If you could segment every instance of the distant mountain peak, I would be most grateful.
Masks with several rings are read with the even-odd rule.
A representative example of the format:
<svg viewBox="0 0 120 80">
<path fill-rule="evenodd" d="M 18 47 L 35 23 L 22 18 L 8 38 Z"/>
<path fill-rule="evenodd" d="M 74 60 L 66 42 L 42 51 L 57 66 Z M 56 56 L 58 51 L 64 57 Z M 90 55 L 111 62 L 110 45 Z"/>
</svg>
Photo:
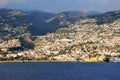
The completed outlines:
<svg viewBox="0 0 120 80">
<path fill-rule="evenodd" d="M 86 12 L 86 15 L 91 16 L 98 15 L 102 14 L 102 13 L 95 11 L 90 11 Z"/>
</svg>

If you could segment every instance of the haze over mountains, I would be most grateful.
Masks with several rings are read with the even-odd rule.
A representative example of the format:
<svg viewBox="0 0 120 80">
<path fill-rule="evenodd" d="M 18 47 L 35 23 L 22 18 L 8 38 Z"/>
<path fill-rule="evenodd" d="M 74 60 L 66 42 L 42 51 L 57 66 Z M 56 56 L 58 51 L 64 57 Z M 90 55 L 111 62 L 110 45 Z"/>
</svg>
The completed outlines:
<svg viewBox="0 0 120 80">
<path fill-rule="evenodd" d="M 98 12 L 88 12 L 84 13 L 86 12 L 76 11 L 69 11 L 58 13 L 58 14 L 46 12 L 40 11 L 26 11 L 11 9 L 0 9 L 0 14 L 1 22 L 0 20 L 1 25 L 0 23 L 1 31 L 1 35 L 5 35 L 10 34 L 16 36 L 18 35 L 16 34 L 22 35 L 24 33 L 30 33 L 32 35 L 43 35 L 51 32 L 55 32 L 58 29 L 63 27 L 67 27 L 69 25 L 73 23 L 79 19 L 83 19 L 92 17 L 93 18 L 97 18 L 98 21 L 96 22 L 99 24 L 111 22 L 120 17 L 119 13 L 120 11 L 108 12 L 103 14 Z M 20 32 L 19 29 L 22 29 Z M 8 28 L 8 30 L 5 29 Z"/>
<path fill-rule="evenodd" d="M 16 35 L 16 31 L 18 34 L 22 34 L 28 32 L 29 32 L 33 35 L 41 35 L 51 32 L 55 32 L 58 28 L 63 27 L 65 27 L 73 22 L 79 18 L 86 17 L 86 16 L 90 14 L 87 13 L 87 15 L 83 12 L 79 11 L 70 11 L 62 12 L 57 14 L 51 13 L 40 11 L 27 11 L 27 12 L 19 10 L 11 9 L 0 9 L 1 27 L 2 28 L 6 27 L 11 28 L 11 31 L 9 31 L 2 29 L 2 33 L 0 34 L 4 34 L 3 35 L 7 33 L 10 33 Z M 21 31 L 22 32 L 17 31 L 17 28 L 22 28 L 20 27 L 24 28 L 23 32 Z M 14 33 L 13 29 L 16 29 L 15 34 Z M 91 12 L 90 15 L 92 15 Z"/>
<path fill-rule="evenodd" d="M 105 23 L 110 23 L 119 18 L 120 18 L 120 11 L 114 11 L 103 13 L 101 13 L 93 11 L 89 12 L 75 11 L 69 11 L 58 13 L 59 14 L 52 13 L 41 11 L 25 11 L 13 9 L 7 9 L 3 8 L 5 9 L 0 9 L 0 33 L 1 39 L 4 35 L 4 38 L 8 38 L 17 37 L 23 36 L 27 34 L 35 36 L 44 35 L 48 33 L 55 32 L 60 28 L 68 27 L 69 25 L 74 24 L 77 20 L 81 19 L 93 18 L 97 19 L 96 25 L 97 24 L 99 25 Z"/>
</svg>

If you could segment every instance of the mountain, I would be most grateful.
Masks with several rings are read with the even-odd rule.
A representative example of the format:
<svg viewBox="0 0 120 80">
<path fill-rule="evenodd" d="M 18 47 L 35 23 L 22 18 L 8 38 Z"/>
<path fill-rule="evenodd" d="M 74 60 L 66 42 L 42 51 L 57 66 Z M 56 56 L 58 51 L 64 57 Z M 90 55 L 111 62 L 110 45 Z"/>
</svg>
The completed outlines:
<svg viewBox="0 0 120 80">
<path fill-rule="evenodd" d="M 80 19 L 83 20 L 81 19 L 93 18 L 97 19 L 96 23 L 99 24 L 110 23 L 119 18 L 120 18 L 120 11 L 115 11 L 109 12 L 102 14 L 99 13 L 94 11 L 88 12 L 87 13 L 79 11 L 69 11 L 63 12 L 56 14 L 47 12 L 39 11 L 26 11 L 11 9 L 0 9 L 0 38 L 3 38 L 4 35 L 4 38 L 11 38 L 23 36 L 30 34 L 28 35 L 44 35 L 48 33 L 55 32 L 60 28 L 62 28 L 67 27 L 75 22 Z"/>
<path fill-rule="evenodd" d="M 26 12 L 32 17 L 34 23 L 34 27 L 29 28 L 29 29 L 33 35 L 43 35 L 49 32 L 50 32 L 50 28 L 49 30 L 48 27 L 46 26 L 48 26 L 45 21 L 46 20 L 56 15 L 57 14 L 47 12 L 39 11 L 28 11 L 30 12 Z"/>
<path fill-rule="evenodd" d="M 35 20 L 38 22 L 46 20 L 56 15 L 57 14 L 47 12 L 39 11 L 28 11 L 28 15 L 29 13 L 33 18 Z"/>
<path fill-rule="evenodd" d="M 34 21 L 35 21 L 34 28 L 30 27 L 30 30 L 32 34 L 37 35 L 44 35 L 48 33 L 54 32 L 58 29 L 63 27 L 67 27 L 70 23 L 71 24 L 76 20 L 85 16 L 85 13 L 84 13 L 80 11 L 71 11 L 63 12 L 56 14 L 46 12 L 38 11 L 31 11 L 27 13 L 30 14 Z"/>
<path fill-rule="evenodd" d="M 39 53 L 43 53 L 51 56 L 50 60 L 57 57 L 53 57 L 54 55 L 59 57 L 59 55 L 64 56 L 66 59 L 66 56 L 70 57 L 76 53 L 75 55 L 82 56 L 74 59 L 84 59 L 85 55 L 88 57 L 91 56 L 91 57 L 95 56 L 97 57 L 101 55 L 102 53 L 107 54 L 111 53 L 111 52 L 116 54 L 120 53 L 120 25 L 120 11 L 115 11 L 107 12 L 102 14 L 96 15 L 96 13 L 94 12 L 88 14 L 80 11 L 69 11 L 63 12 L 56 14 L 46 12 L 36 11 L 24 12 L 26 11 L 11 9 L 0 9 L 0 50 L 4 52 L 7 51 L 12 51 L 12 52 L 29 50 L 31 49 L 36 52 Z"/>
<path fill-rule="evenodd" d="M 95 11 L 89 11 L 85 13 L 87 14 L 85 15 L 90 16 L 101 15 L 102 13 Z"/>
<path fill-rule="evenodd" d="M 47 27 L 51 28 L 52 26 L 52 30 L 50 31 L 54 32 L 58 29 L 60 28 L 67 27 L 69 27 L 67 26 L 73 23 L 78 19 L 80 18 L 84 18 L 86 16 L 84 12 L 78 11 L 65 11 L 67 12 L 63 12 L 59 13 L 51 18 L 47 19 L 46 22 L 49 26 Z"/>
<path fill-rule="evenodd" d="M 28 28 L 28 27 L 32 27 L 33 22 L 31 17 L 29 17 L 31 16 L 27 14 L 24 12 L 19 10 L 7 9 L 0 9 L 0 38 L 4 38 L 8 39 L 14 37 L 14 38 L 20 36 L 22 36 L 26 34 L 30 34 Z"/>
<path fill-rule="evenodd" d="M 1 44 L 0 48 L 6 48 L 8 50 L 13 50 L 11 51 L 18 50 L 16 51 L 23 50 L 33 48 L 33 46 L 34 46 L 30 37 L 31 37 L 31 30 L 30 32 L 29 28 L 33 28 L 34 26 L 34 21 L 30 15 L 25 12 L 20 10 L 10 9 L 0 9 L 0 38 Z"/>
<path fill-rule="evenodd" d="M 112 11 L 104 13 L 95 17 L 97 17 L 97 24 L 98 24 L 111 23 L 120 18 L 120 10 L 116 11 Z"/>
<path fill-rule="evenodd" d="M 0 33 L 1 37 L 4 37 L 2 36 L 9 38 L 13 37 L 22 36 L 27 33 L 28 35 L 28 33 L 32 35 L 42 35 L 47 33 L 48 31 L 49 33 L 49 28 L 47 31 L 47 28 L 45 20 L 53 16 L 54 16 L 54 14 L 46 12 L 38 11 L 31 11 L 27 12 L 19 10 L 11 9 L 0 9 L 0 28 L 1 26 Z"/>
<path fill-rule="evenodd" d="M 55 16 L 54 16 L 51 18 L 45 21 L 47 22 L 51 22 L 56 20 L 60 21 L 64 23 L 66 22 L 67 25 L 67 22 L 74 22 L 76 19 L 81 18 L 86 16 L 84 12 L 78 11 L 66 11 L 68 12 L 63 12 L 59 13 Z"/>
</svg>

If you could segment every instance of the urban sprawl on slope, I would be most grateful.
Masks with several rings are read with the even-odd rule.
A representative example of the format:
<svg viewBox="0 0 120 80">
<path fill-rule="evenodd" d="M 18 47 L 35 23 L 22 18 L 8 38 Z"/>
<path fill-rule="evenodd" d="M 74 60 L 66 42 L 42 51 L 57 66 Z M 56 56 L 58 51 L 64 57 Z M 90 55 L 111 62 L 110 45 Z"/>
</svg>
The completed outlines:
<svg viewBox="0 0 120 80">
<path fill-rule="evenodd" d="M 33 42 L 35 46 L 34 45 L 34 49 L 27 50 L 21 51 L 17 51 L 15 52 L 9 51 L 9 48 L 14 47 L 20 47 L 21 45 L 19 41 L 19 39 L 16 39 L 5 41 L 1 39 L 0 42 L 0 48 L 1 52 L 0 57 L 1 60 L 39 60 L 58 61 L 76 61 L 95 62 L 102 62 L 106 59 L 104 58 L 108 58 L 112 61 L 116 60 L 117 58 L 119 61 L 120 53 L 120 21 L 119 19 L 115 21 L 112 23 L 108 23 L 100 25 L 97 25 L 96 23 L 96 19 L 91 19 L 87 18 L 89 19 L 81 19 L 77 21 L 73 24 L 69 25 L 69 27 L 67 28 L 62 28 L 58 30 L 54 33 L 50 33 L 46 35 L 42 36 L 37 36 L 35 41 Z"/>
</svg>

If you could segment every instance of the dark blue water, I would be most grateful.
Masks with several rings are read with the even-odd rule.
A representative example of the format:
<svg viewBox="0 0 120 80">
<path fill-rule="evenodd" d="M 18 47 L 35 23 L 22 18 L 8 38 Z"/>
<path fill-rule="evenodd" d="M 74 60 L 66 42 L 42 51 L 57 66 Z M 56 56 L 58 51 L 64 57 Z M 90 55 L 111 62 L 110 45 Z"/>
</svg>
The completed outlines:
<svg viewBox="0 0 120 80">
<path fill-rule="evenodd" d="M 0 80 L 120 80 L 120 63 L 75 63 L 73 62 L 69 63 L 60 63 L 56 62 L 54 63 L 50 62 L 52 63 L 1 63 L 0 66 Z"/>
</svg>

